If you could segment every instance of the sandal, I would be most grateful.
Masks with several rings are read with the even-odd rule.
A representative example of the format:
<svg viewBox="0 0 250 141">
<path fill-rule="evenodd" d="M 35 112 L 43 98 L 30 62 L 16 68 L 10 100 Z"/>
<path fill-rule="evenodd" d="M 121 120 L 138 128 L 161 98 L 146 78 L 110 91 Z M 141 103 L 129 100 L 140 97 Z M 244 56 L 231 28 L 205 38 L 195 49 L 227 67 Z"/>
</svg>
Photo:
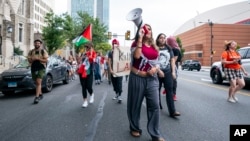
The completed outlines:
<svg viewBox="0 0 250 141">
<path fill-rule="evenodd" d="M 140 132 L 136 131 L 132 131 L 130 132 L 132 136 L 136 137 L 140 137 L 141 133 L 140 135 Z"/>
</svg>

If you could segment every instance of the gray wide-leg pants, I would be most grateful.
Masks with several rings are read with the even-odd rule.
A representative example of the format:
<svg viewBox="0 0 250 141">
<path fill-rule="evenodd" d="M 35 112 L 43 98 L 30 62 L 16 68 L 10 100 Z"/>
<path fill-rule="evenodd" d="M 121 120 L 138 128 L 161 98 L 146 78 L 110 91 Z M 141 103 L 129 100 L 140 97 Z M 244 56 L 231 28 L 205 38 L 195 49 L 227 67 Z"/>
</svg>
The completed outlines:
<svg viewBox="0 0 250 141">
<path fill-rule="evenodd" d="M 130 130 L 133 131 L 137 131 L 141 133 L 142 131 L 140 128 L 140 117 L 141 107 L 144 97 L 146 98 L 147 112 L 147 116 L 148 120 L 147 127 L 148 133 L 151 135 L 152 139 L 157 139 L 161 137 L 159 129 L 159 108 L 159 96 L 158 92 L 159 84 L 158 77 L 156 76 L 142 77 L 137 75 L 132 72 L 130 74 L 128 88 L 127 109 L 127 113 L 130 125 Z"/>
</svg>

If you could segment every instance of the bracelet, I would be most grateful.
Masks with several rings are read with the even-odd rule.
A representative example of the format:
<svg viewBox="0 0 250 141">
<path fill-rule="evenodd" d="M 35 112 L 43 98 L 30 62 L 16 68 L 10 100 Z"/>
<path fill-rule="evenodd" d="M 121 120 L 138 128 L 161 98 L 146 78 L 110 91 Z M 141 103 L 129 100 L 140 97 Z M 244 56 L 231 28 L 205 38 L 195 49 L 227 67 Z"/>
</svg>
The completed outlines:
<svg viewBox="0 0 250 141">
<path fill-rule="evenodd" d="M 136 73 L 137 76 L 140 71 L 139 69 Z"/>
</svg>

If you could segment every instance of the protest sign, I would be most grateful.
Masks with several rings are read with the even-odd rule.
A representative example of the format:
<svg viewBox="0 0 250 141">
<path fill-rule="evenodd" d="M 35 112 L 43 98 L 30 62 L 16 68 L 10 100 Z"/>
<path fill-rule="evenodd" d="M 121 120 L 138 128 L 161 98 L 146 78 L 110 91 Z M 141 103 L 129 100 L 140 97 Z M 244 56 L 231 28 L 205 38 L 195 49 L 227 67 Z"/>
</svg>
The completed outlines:
<svg viewBox="0 0 250 141">
<path fill-rule="evenodd" d="M 112 76 L 117 77 L 122 76 L 129 75 L 130 71 L 130 69 L 131 65 L 130 67 L 131 54 L 130 47 L 122 46 L 117 46 L 115 45 L 113 52 L 113 69 L 114 75 Z"/>
</svg>

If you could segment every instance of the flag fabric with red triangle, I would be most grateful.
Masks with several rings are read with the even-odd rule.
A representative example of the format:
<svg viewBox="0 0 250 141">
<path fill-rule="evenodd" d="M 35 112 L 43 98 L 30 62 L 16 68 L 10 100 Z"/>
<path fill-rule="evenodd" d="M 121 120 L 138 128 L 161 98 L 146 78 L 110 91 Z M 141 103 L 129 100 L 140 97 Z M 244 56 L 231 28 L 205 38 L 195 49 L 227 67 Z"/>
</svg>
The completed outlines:
<svg viewBox="0 0 250 141">
<path fill-rule="evenodd" d="M 79 38 L 78 36 L 75 42 L 75 44 L 77 47 L 89 41 L 92 41 L 92 24 L 89 24 L 79 36 Z"/>
</svg>

